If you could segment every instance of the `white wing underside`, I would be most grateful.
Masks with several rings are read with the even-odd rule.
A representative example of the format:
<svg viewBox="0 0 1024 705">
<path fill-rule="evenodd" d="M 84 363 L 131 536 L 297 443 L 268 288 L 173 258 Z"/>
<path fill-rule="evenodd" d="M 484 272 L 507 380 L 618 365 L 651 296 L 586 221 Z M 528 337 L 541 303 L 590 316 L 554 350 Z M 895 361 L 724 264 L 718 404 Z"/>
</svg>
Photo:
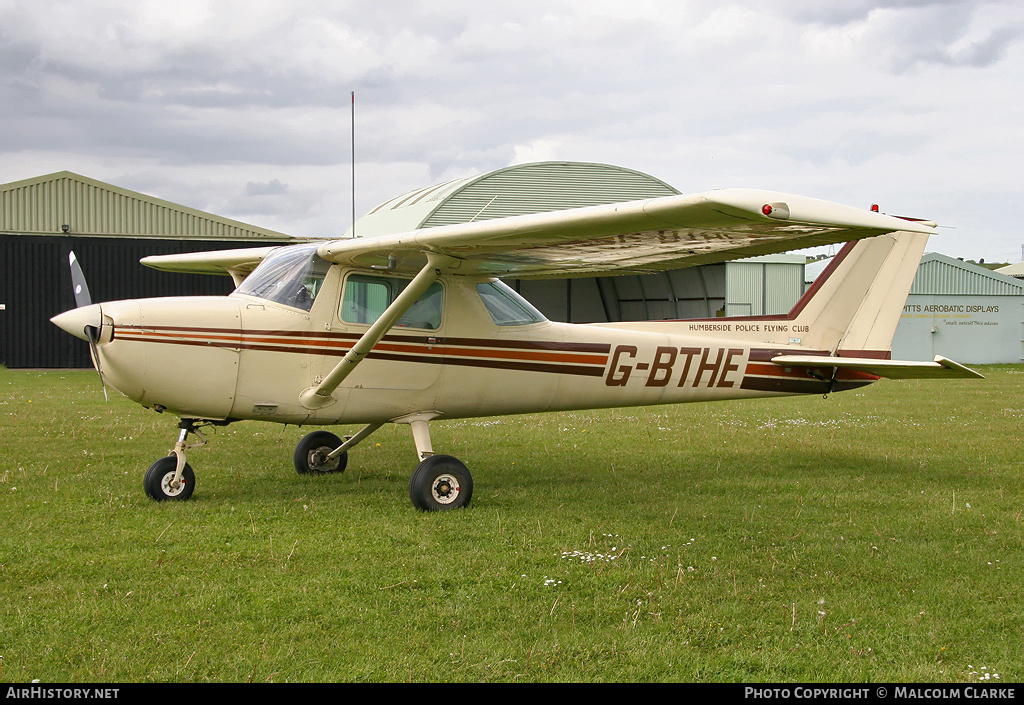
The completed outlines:
<svg viewBox="0 0 1024 705">
<path fill-rule="evenodd" d="M 443 226 L 381 236 L 324 241 L 318 253 L 329 261 L 356 267 L 391 267 L 394 271 L 417 272 L 425 265 L 427 251 L 444 255 L 454 263 L 446 269 L 455 273 L 536 278 L 655 272 L 860 239 L 901 230 L 933 234 L 934 224 L 895 217 L 814 199 L 760 190 L 730 189 L 675 196 Z M 148 257 L 142 260 L 146 265 L 171 271 L 205 273 L 229 273 L 237 279 L 252 270 L 271 248 Z M 766 205 L 772 206 L 770 216 L 763 212 Z"/>
</svg>

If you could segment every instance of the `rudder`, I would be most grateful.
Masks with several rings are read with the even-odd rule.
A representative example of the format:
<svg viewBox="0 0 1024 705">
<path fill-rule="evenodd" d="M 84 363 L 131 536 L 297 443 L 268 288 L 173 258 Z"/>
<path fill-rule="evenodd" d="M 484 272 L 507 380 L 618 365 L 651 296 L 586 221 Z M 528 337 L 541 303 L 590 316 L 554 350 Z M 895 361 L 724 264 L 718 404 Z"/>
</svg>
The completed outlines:
<svg viewBox="0 0 1024 705">
<path fill-rule="evenodd" d="M 891 343 L 928 239 L 928 234 L 899 231 L 846 244 L 787 316 L 792 322 L 791 330 L 801 331 L 800 345 L 828 351 L 843 356 L 873 357 L 889 357 Z"/>
</svg>

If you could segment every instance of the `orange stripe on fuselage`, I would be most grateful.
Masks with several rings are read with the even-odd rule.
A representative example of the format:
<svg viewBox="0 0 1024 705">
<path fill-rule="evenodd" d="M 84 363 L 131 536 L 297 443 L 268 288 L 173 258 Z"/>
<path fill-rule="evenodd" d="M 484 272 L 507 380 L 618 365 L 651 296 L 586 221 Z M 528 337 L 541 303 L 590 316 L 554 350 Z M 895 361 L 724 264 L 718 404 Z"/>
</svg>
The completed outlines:
<svg viewBox="0 0 1024 705">
<path fill-rule="evenodd" d="M 221 334 L 170 332 L 141 329 L 120 330 L 116 336 L 119 340 L 147 342 L 194 344 L 208 342 L 235 344 L 241 347 L 258 344 L 288 346 L 293 349 L 281 351 L 329 355 L 333 352 L 343 356 L 355 341 L 344 341 L 289 334 L 278 336 L 254 336 L 247 334 Z M 606 365 L 607 355 L 582 353 L 530 351 L 500 348 L 457 347 L 426 342 L 413 344 L 394 343 L 382 341 L 373 348 L 378 351 L 415 353 L 432 357 L 452 356 L 456 357 L 574 363 L 579 364 Z"/>
</svg>

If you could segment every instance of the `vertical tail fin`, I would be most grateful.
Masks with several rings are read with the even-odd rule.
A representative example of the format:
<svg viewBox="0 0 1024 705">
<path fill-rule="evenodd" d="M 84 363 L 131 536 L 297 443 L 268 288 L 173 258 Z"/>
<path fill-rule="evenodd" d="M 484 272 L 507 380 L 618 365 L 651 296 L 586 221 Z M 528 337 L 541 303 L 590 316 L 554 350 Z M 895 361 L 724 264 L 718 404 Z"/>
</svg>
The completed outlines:
<svg viewBox="0 0 1024 705">
<path fill-rule="evenodd" d="M 889 357 L 891 342 L 916 273 L 928 238 L 927 234 L 899 231 L 846 244 L 787 316 L 792 322 L 790 330 L 799 332 L 801 345 L 830 351 L 834 354 L 867 357 Z"/>
</svg>

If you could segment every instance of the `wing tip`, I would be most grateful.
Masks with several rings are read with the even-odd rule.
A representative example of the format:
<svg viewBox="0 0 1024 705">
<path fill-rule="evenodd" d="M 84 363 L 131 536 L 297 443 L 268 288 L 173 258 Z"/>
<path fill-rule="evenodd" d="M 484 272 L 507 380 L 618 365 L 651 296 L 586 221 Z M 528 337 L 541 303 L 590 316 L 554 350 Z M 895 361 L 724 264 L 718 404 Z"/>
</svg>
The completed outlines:
<svg viewBox="0 0 1024 705">
<path fill-rule="evenodd" d="M 974 370 L 941 355 L 935 355 L 934 362 L 944 368 L 957 373 L 957 376 L 962 377 L 980 379 L 986 379 L 983 375 Z"/>
</svg>

